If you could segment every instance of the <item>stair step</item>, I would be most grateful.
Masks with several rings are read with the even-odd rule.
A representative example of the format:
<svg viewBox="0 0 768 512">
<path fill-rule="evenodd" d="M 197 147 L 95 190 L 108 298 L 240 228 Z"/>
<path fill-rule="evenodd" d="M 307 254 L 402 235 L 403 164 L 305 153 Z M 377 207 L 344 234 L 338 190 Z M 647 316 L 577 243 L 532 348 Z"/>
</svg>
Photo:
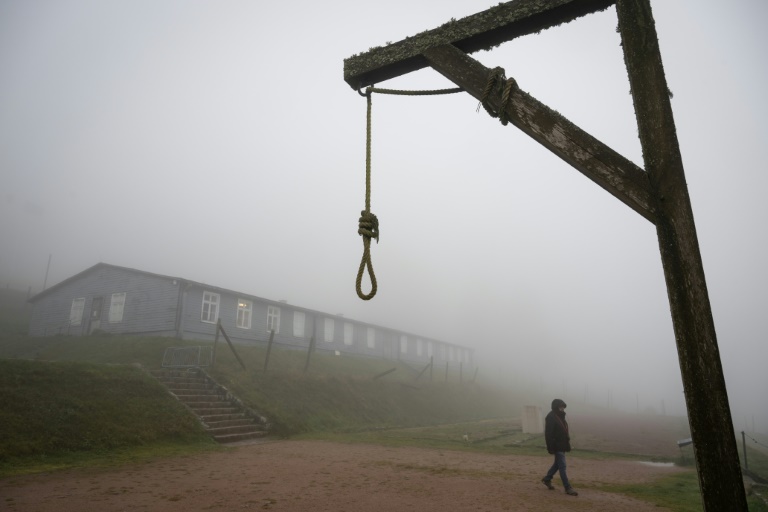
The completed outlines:
<svg viewBox="0 0 768 512">
<path fill-rule="evenodd" d="M 234 407 L 221 407 L 217 408 L 189 408 L 197 415 L 201 417 L 206 416 L 228 414 L 233 414 L 239 411 L 239 409 Z"/>
<path fill-rule="evenodd" d="M 188 382 L 170 381 L 166 381 L 160 380 L 164 385 L 170 389 L 187 390 L 206 390 L 215 391 L 213 387 L 209 383 L 205 382 Z"/>
<path fill-rule="evenodd" d="M 245 425 L 225 427 L 207 428 L 206 431 L 215 437 L 220 436 L 234 434 L 238 434 L 256 432 L 262 431 L 254 424 Z"/>
<path fill-rule="evenodd" d="M 203 378 L 162 378 L 157 378 L 166 385 L 171 386 L 175 386 L 198 387 L 207 388 L 211 387 L 210 383 Z"/>
<path fill-rule="evenodd" d="M 216 394 L 186 394 L 182 393 L 180 394 L 172 391 L 173 394 L 180 400 L 186 403 L 203 402 L 209 403 L 214 402 L 228 402 L 223 396 Z"/>
<path fill-rule="evenodd" d="M 222 389 L 213 381 L 198 371 L 167 370 L 151 372 L 163 385 L 195 414 L 206 427 L 206 431 L 219 443 L 230 443 L 263 437 L 269 434 L 253 416 L 246 416 L 241 405 L 228 400 L 226 395 L 218 390 Z"/>
<path fill-rule="evenodd" d="M 197 373 L 185 372 L 176 372 L 168 371 L 164 372 L 160 371 L 151 372 L 153 376 L 161 380 L 166 379 L 173 379 L 195 381 L 207 381 L 206 377 L 201 375 Z"/>
<path fill-rule="evenodd" d="M 242 418 L 213 421 L 205 421 L 205 423 L 209 429 L 223 428 L 227 427 L 246 426 L 252 427 L 257 424 L 255 424 L 253 418 L 241 417 Z"/>
<path fill-rule="evenodd" d="M 234 409 L 237 413 L 240 409 L 230 402 L 226 401 L 190 402 L 182 401 L 185 405 L 191 409 L 196 410 L 207 410 L 214 409 L 218 410 L 225 409 Z"/>
<path fill-rule="evenodd" d="M 232 421 L 239 420 L 245 418 L 245 415 L 241 412 L 237 413 L 215 414 L 203 415 L 199 416 L 204 423 L 209 424 L 224 421 Z"/>
</svg>

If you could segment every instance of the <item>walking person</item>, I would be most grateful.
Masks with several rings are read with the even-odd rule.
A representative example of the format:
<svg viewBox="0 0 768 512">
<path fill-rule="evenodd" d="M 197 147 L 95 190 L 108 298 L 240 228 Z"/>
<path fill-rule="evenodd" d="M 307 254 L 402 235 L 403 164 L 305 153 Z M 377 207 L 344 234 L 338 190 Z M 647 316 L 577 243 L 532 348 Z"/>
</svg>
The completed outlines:
<svg viewBox="0 0 768 512">
<path fill-rule="evenodd" d="M 552 484 L 552 479 L 558 471 L 567 495 L 578 496 L 578 494 L 569 483 L 566 471 L 566 463 L 565 452 L 571 451 L 569 432 L 569 428 L 565 416 L 566 403 L 560 399 L 553 399 L 551 406 L 551 410 L 547 415 L 545 419 L 545 439 L 548 453 L 554 454 L 554 462 L 543 479 L 542 482 L 551 490 L 556 489 Z"/>
</svg>

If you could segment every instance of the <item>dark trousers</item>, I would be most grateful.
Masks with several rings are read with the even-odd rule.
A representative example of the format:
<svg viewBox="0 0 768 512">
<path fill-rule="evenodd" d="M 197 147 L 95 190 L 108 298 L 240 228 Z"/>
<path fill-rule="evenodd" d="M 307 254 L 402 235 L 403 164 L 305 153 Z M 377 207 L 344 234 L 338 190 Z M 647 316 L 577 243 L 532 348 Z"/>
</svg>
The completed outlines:
<svg viewBox="0 0 768 512">
<path fill-rule="evenodd" d="M 554 462 L 548 471 L 544 479 L 548 481 L 554 477 L 555 473 L 559 472 L 563 485 L 567 490 L 570 486 L 567 475 L 566 470 L 566 460 L 564 452 L 554 452 Z"/>
</svg>

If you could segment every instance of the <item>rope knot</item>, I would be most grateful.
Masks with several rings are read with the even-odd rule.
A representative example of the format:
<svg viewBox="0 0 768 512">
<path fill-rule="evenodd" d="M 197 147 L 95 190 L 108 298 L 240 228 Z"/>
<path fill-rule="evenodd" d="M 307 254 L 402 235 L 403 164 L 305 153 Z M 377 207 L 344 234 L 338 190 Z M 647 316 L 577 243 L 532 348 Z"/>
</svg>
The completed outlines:
<svg viewBox="0 0 768 512">
<path fill-rule="evenodd" d="M 477 109 L 479 111 L 481 104 L 491 117 L 498 118 L 502 124 L 506 126 L 509 120 L 506 109 L 511 97 L 512 91 L 516 90 L 518 86 L 514 78 L 507 78 L 504 69 L 499 67 L 490 70 L 487 82 Z M 500 105 L 498 111 L 494 111 L 490 103 L 491 96 L 501 96 Z"/>
<path fill-rule="evenodd" d="M 359 222 L 358 234 L 363 237 L 363 254 L 358 271 L 356 281 L 356 291 L 358 296 L 364 300 L 369 300 L 374 297 L 377 291 L 377 281 L 372 264 L 370 250 L 370 244 L 371 238 L 375 238 L 378 244 L 379 234 L 379 225 L 376 215 L 367 210 L 362 210 Z M 371 291 L 366 295 L 362 290 L 362 282 L 364 271 L 367 268 L 371 282 Z"/>
<path fill-rule="evenodd" d="M 377 216 L 371 212 L 363 210 L 360 217 L 359 222 L 358 234 L 369 239 L 374 238 L 379 243 L 379 224 Z"/>
</svg>

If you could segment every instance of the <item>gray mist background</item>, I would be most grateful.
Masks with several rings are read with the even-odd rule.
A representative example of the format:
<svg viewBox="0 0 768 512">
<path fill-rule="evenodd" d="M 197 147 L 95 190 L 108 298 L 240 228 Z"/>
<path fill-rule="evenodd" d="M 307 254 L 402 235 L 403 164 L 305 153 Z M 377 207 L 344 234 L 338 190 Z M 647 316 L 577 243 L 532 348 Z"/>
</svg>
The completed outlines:
<svg viewBox="0 0 768 512">
<path fill-rule="evenodd" d="M 363 248 L 356 222 L 364 205 L 365 101 L 343 81 L 343 59 L 485 9 L 494 4 L 466 0 L 353 2 L 19 0 L 0 0 L 0 285 L 41 291 L 48 259 L 52 255 L 48 287 L 100 261 L 190 279 L 475 347 L 481 378 L 501 378 L 520 387 L 614 408 L 683 414 L 685 403 L 656 235 L 652 225 L 510 125 L 504 128 L 466 94 L 426 98 L 373 95 L 373 210 L 381 221 L 381 242 L 372 249 L 380 293 L 369 303 L 357 299 L 353 284 Z M 768 3 L 761 0 L 657 0 L 652 2 L 703 258 L 736 430 L 768 431 L 766 358 L 767 203 L 768 79 L 768 33 L 759 26 L 768 16 Z M 643 167 L 614 8 L 473 56 L 489 67 L 502 66 L 521 88 Z M 454 86 L 429 68 L 379 85 L 391 88 L 438 88 Z"/>
</svg>

